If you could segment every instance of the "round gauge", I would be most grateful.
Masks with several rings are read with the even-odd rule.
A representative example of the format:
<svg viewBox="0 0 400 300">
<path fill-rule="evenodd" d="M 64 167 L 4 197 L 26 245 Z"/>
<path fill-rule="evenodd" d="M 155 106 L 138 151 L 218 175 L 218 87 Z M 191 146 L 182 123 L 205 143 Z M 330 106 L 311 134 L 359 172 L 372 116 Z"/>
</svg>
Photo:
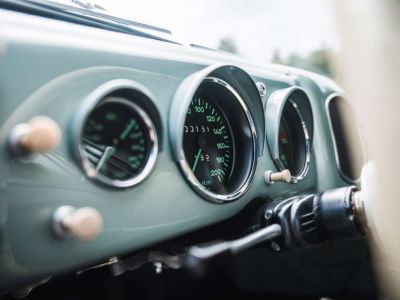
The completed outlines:
<svg viewBox="0 0 400 300">
<path fill-rule="evenodd" d="M 307 165 L 306 163 L 307 159 L 309 143 L 308 142 L 308 133 L 301 115 L 295 102 L 288 100 L 284 106 L 279 126 L 278 139 L 278 149 L 279 151 L 278 166 L 281 170 L 288 169 L 294 177 L 298 177 L 304 170 Z"/>
<path fill-rule="evenodd" d="M 247 189 L 254 173 L 255 161 L 255 129 L 251 117 L 238 93 L 226 82 L 216 78 L 206 78 L 194 94 L 187 110 L 183 131 L 183 139 L 182 143 L 184 158 L 180 163 L 192 186 L 203 196 L 215 202 L 220 202 L 233 200 L 241 196 Z"/>
<path fill-rule="evenodd" d="M 270 96 L 267 102 L 265 113 L 266 114 L 267 134 L 266 138 L 271 155 L 278 170 L 282 171 L 286 169 L 290 171 L 291 175 L 291 182 L 295 183 L 303 179 L 307 174 L 310 166 L 311 154 L 311 148 L 313 133 L 313 114 L 310 99 L 304 90 L 299 87 L 294 86 L 274 91 Z"/>
<path fill-rule="evenodd" d="M 88 176 L 97 180 L 105 184 L 117 187 L 130 187 L 142 181 L 150 172 L 154 166 L 156 160 L 157 150 L 157 138 L 154 127 L 149 117 L 140 107 L 133 103 L 124 99 L 118 98 L 110 97 L 105 99 L 97 105 L 87 117 L 81 135 L 81 149 L 84 160 L 83 164 Z"/>
<path fill-rule="evenodd" d="M 226 184 L 229 180 L 231 174 L 234 158 L 234 150 L 233 135 L 227 120 L 221 109 L 212 102 L 203 94 L 197 94 L 190 104 L 187 114 L 184 130 L 183 146 L 185 150 L 186 159 L 193 173 L 199 182 L 206 188 L 218 193 L 226 193 Z"/>
</svg>

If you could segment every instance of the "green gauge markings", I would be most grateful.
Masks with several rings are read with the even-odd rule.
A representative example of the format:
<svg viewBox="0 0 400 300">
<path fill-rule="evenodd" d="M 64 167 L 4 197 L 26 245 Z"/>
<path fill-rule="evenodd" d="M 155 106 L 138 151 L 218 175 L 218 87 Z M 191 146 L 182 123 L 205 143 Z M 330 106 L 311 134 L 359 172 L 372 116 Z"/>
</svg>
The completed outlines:
<svg viewBox="0 0 400 300">
<path fill-rule="evenodd" d="M 114 180 L 123 181 L 128 181 L 133 179 L 144 169 L 149 158 L 150 147 L 148 134 L 145 129 L 146 125 L 135 110 L 136 109 L 121 101 L 108 101 L 96 107 L 89 116 L 83 130 L 82 145 L 86 154 L 86 158 L 91 166 L 96 172 L 96 176 L 114 185 Z"/>
<path fill-rule="evenodd" d="M 113 147 L 106 147 L 106 148 L 97 166 L 96 165 L 96 170 L 98 173 L 105 164 L 111 157 L 115 152 L 116 149 Z"/>
<path fill-rule="evenodd" d="M 184 129 L 184 139 L 185 157 L 195 176 L 204 187 L 211 190 L 222 188 L 226 183 L 229 178 L 228 176 L 231 172 L 233 151 L 231 146 L 232 144 L 232 136 L 226 118 L 218 106 L 208 100 L 205 96 L 200 95 L 194 97 L 188 109 Z"/>
<path fill-rule="evenodd" d="M 203 79 L 190 98 L 183 98 L 178 102 L 182 109 L 186 109 L 186 116 L 179 115 L 173 128 L 179 127 L 180 132 L 176 139 L 175 154 L 182 172 L 188 183 L 199 195 L 212 202 L 220 203 L 232 201 L 242 196 L 249 188 L 254 175 L 257 160 L 255 148 L 257 139 L 253 118 L 248 109 L 247 98 L 241 98 L 241 94 L 228 82 L 212 74 Z"/>
<path fill-rule="evenodd" d="M 132 129 L 136 124 L 136 120 L 132 119 L 131 119 L 129 123 L 127 125 L 124 130 L 121 134 L 120 136 L 120 140 L 124 140 Z"/>
<path fill-rule="evenodd" d="M 192 171 L 195 172 L 197 165 L 202 151 L 201 147 L 196 155 L 194 164 L 192 168 Z"/>
</svg>

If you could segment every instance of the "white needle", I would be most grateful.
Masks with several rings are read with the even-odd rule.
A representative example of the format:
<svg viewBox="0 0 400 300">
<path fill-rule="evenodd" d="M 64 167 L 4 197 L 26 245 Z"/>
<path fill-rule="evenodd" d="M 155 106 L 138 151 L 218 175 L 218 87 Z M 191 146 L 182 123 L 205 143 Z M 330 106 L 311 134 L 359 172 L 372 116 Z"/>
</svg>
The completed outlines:
<svg viewBox="0 0 400 300">
<path fill-rule="evenodd" d="M 96 172 L 99 172 L 104 165 L 108 160 L 114 153 L 115 152 L 115 148 L 111 146 L 107 146 L 105 150 L 96 168 Z"/>
</svg>

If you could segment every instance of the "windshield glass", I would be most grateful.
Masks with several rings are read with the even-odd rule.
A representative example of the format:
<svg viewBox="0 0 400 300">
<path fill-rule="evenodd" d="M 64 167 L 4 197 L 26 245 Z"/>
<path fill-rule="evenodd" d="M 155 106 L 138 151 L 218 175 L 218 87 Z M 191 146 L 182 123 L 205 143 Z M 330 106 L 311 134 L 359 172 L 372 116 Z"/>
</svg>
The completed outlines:
<svg viewBox="0 0 400 300">
<path fill-rule="evenodd" d="M 93 1 L 77 0 L 57 0 L 56 2 L 83 7 L 87 4 L 97 6 L 99 12 L 105 12 L 134 21 L 167 29 L 171 31 L 175 39 L 186 44 L 194 44 L 230 52 L 262 62 L 270 62 L 294 66 L 330 75 L 329 57 L 336 51 L 338 47 L 331 4 L 328 0 L 254 0 L 250 1 L 242 0 L 221 0 L 217 1 L 205 0 L 200 1 L 192 0 L 149 0 L 145 1 L 125 0 L 97 0 Z"/>
</svg>

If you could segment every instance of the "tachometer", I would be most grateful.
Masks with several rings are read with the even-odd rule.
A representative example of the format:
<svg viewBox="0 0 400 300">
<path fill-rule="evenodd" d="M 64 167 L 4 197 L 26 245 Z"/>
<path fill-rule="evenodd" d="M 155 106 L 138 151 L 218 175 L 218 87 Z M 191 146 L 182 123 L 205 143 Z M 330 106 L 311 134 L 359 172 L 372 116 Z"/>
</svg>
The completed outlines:
<svg viewBox="0 0 400 300">
<path fill-rule="evenodd" d="M 139 182 L 150 172 L 154 165 L 157 151 L 157 138 L 154 127 L 149 117 L 140 107 L 133 103 L 121 98 L 109 97 L 96 106 L 86 119 L 81 136 L 81 146 L 84 153 L 84 166 L 88 176 L 96 179 L 101 182 L 112 186 L 121 187 L 129 187 Z"/>
</svg>

